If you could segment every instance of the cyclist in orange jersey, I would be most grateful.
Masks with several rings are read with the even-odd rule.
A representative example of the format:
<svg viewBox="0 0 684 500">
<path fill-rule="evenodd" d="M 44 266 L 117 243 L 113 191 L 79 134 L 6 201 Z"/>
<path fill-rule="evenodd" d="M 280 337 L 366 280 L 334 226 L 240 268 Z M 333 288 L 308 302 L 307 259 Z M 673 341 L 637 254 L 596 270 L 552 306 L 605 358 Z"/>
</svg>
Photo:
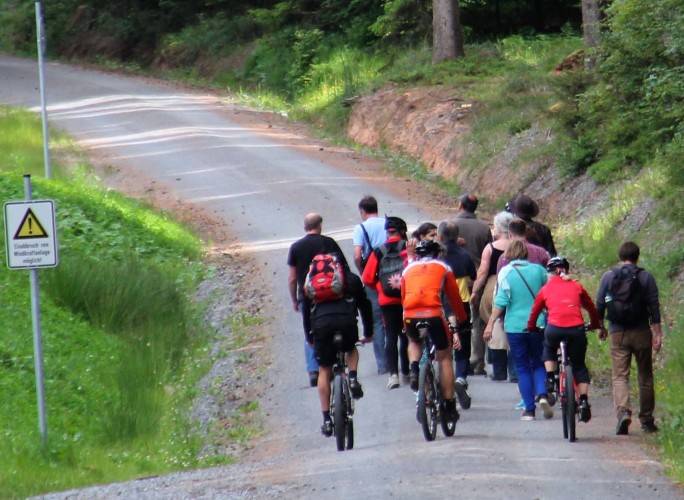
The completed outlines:
<svg viewBox="0 0 684 500">
<path fill-rule="evenodd" d="M 443 248 L 437 241 L 423 240 L 415 248 L 416 261 L 409 263 L 402 275 L 401 294 L 404 313 L 404 328 L 409 339 L 408 354 L 410 365 L 410 373 L 409 378 L 411 390 L 418 391 L 419 362 L 422 352 L 422 344 L 416 324 L 424 321 L 430 325 L 430 337 L 436 349 L 436 358 L 440 366 L 440 380 L 445 402 L 445 410 L 450 420 L 458 420 L 454 396 L 454 371 L 451 356 L 452 345 L 460 349 L 458 337 L 455 333 L 451 334 L 443 309 L 442 294 L 446 296 L 459 323 L 459 327 L 469 327 L 468 318 L 461 299 L 459 289 L 452 271 L 448 265 L 437 259 Z"/>
</svg>

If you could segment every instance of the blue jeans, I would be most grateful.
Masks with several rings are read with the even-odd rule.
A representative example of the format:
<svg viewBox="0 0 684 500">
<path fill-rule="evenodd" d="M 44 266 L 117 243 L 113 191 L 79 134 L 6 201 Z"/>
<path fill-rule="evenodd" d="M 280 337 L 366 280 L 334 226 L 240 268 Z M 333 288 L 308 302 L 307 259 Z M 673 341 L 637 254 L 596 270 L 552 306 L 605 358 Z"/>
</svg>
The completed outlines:
<svg viewBox="0 0 684 500">
<path fill-rule="evenodd" d="M 545 383 L 546 373 L 542 359 L 543 347 L 543 334 L 537 333 L 511 333 L 507 332 L 507 336 L 510 347 L 510 355 L 512 355 L 514 360 L 518 378 L 518 386 L 523 400 L 525 404 L 525 409 L 530 411 L 535 409 L 535 395 L 547 394 Z"/>
<path fill-rule="evenodd" d="M 454 350 L 455 370 L 455 374 L 456 378 L 461 378 L 466 382 L 470 365 L 471 347 L 472 334 L 469 332 L 467 333 L 459 333 L 458 335 L 461 346 L 461 350 Z"/>
<path fill-rule="evenodd" d="M 375 289 L 368 287 L 365 288 L 367 298 L 371 302 L 373 318 L 373 350 L 376 362 L 378 374 L 382 374 L 387 372 L 387 367 L 385 349 L 386 335 L 382 315 L 378 301 L 378 293 Z"/>
<path fill-rule="evenodd" d="M 307 373 L 314 371 L 319 372 L 319 366 L 315 356 L 313 347 L 309 346 L 306 340 L 306 336 L 311 330 L 311 322 L 310 318 L 311 314 L 311 301 L 302 293 L 300 296 L 300 301 L 299 305 L 301 314 L 302 314 L 303 328 L 305 335 L 304 349 Z"/>
</svg>

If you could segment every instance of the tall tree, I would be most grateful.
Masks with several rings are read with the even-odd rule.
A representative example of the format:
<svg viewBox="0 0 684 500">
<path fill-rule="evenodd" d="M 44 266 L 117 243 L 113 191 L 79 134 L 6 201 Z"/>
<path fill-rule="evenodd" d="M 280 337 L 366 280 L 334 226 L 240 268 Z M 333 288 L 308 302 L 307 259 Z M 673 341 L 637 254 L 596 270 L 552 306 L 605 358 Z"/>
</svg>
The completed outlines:
<svg viewBox="0 0 684 500">
<path fill-rule="evenodd" d="M 453 59 L 464 56 L 464 50 L 462 28 L 460 21 L 460 9 L 458 0 L 433 0 L 433 64 Z"/>
<path fill-rule="evenodd" d="M 595 52 L 600 43 L 600 0 L 582 0 L 581 4 L 582 8 L 582 23 L 584 44 L 586 51 L 585 65 L 588 69 L 592 69 L 595 65 Z"/>
</svg>

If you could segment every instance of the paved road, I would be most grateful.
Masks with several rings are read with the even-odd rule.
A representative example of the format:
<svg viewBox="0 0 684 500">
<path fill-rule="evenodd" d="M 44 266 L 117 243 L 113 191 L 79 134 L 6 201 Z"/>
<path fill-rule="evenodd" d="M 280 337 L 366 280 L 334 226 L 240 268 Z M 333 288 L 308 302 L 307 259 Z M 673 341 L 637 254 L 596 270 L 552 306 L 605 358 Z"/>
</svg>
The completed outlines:
<svg viewBox="0 0 684 500">
<path fill-rule="evenodd" d="M 414 396 L 406 387 L 388 392 L 385 377 L 376 375 L 370 347 L 363 349 L 360 374 L 367 395 L 357 404 L 355 450 L 338 454 L 332 441 L 319 435 L 320 416 L 316 392 L 306 387 L 299 317 L 292 313 L 286 287 L 286 254 L 290 243 L 302 235 L 302 218 L 310 210 L 323 213 L 324 231 L 337 237 L 342 247 L 351 251 L 350 233 L 357 220 L 356 204 L 363 193 L 375 193 L 384 212 L 402 216 L 413 226 L 424 220 L 439 220 L 441 213 L 422 211 L 408 200 L 380 188 L 366 177 L 322 162 L 301 150 L 310 142 L 288 136 L 286 143 L 231 120 L 230 107 L 211 95 L 181 91 L 165 84 L 83 70 L 60 64 L 49 64 L 46 73 L 50 123 L 67 131 L 85 148 L 117 168 L 132 169 L 168 187 L 174 195 L 222 216 L 256 260 L 274 278 L 267 285 L 275 305 L 273 313 L 273 388 L 264 404 L 269 434 L 259 445 L 271 451 L 268 460 L 240 468 L 223 467 L 206 474 L 177 474 L 158 480 L 157 496 L 203 498 L 271 495 L 292 498 L 413 498 L 464 497 L 525 499 L 594 498 L 682 498 L 681 494 L 663 475 L 661 466 L 641 450 L 642 436 L 638 430 L 628 437 L 615 437 L 610 400 L 594 398 L 594 421 L 578 428 L 579 441 L 571 445 L 562 439 L 559 417 L 549 421 L 521 422 L 514 406 L 518 399 L 515 385 L 476 377 L 471 380 L 473 407 L 463 413 L 455 437 L 426 443 L 414 416 Z M 35 109 L 39 102 L 36 67 L 32 62 L 0 56 L 0 102 Z M 252 488 L 236 490 L 234 484 L 245 485 L 245 475 Z"/>
</svg>

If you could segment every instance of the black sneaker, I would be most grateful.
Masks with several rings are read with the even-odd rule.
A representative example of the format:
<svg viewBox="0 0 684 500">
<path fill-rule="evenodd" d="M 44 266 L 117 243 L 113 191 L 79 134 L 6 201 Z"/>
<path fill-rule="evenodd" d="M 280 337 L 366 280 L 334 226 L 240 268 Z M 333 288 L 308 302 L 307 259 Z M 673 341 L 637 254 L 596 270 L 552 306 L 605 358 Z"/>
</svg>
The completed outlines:
<svg viewBox="0 0 684 500">
<path fill-rule="evenodd" d="M 417 392 L 419 387 L 419 373 L 414 372 L 410 372 L 409 377 L 409 383 L 410 387 L 413 392 Z"/>
<path fill-rule="evenodd" d="M 631 415 L 627 412 L 623 412 L 618 419 L 616 430 L 616 435 L 628 435 L 628 429 L 631 422 Z"/>
<path fill-rule="evenodd" d="M 455 400 L 451 400 L 449 401 L 443 401 L 442 406 L 442 410 L 447 420 L 447 421 L 456 423 L 460 419 L 460 415 L 457 409 Z"/>
<path fill-rule="evenodd" d="M 310 386 L 313 387 L 317 387 L 318 381 L 319 372 L 317 371 L 312 371 L 310 372 L 309 373 L 309 378 Z"/>
<path fill-rule="evenodd" d="M 350 378 L 349 381 L 349 385 L 351 394 L 354 399 L 358 399 L 362 398 L 364 394 L 363 391 L 362 386 L 359 381 L 355 378 Z"/>
<path fill-rule="evenodd" d="M 578 409 L 579 413 L 579 420 L 582 422 L 589 422 L 591 419 L 591 406 L 587 400 L 580 400 Z"/>
<path fill-rule="evenodd" d="M 459 404 L 463 410 L 468 410 L 471 406 L 471 398 L 467 390 L 468 386 L 467 382 L 461 378 L 458 378 L 455 382 L 455 390 L 458 400 Z"/>
<path fill-rule="evenodd" d="M 321 432 L 325 437 L 329 437 L 333 435 L 333 424 L 331 420 L 325 420 L 322 425 L 321 428 Z"/>
<path fill-rule="evenodd" d="M 644 433 L 656 433 L 660 430 L 659 429 L 655 424 L 653 421 L 642 422 L 641 427 Z"/>
<path fill-rule="evenodd" d="M 522 413 L 521 417 L 521 421 L 534 421 L 535 419 L 535 411 L 533 410 L 526 410 Z"/>
</svg>

